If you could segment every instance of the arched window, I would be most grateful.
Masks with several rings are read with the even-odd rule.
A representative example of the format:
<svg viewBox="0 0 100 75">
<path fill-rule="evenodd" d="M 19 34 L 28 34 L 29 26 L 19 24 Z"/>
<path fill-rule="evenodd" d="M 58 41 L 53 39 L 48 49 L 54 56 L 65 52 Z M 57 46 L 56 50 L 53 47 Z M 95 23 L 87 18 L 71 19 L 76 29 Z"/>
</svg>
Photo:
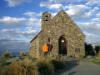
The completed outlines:
<svg viewBox="0 0 100 75">
<path fill-rule="evenodd" d="M 45 16 L 45 21 L 48 21 L 48 15 Z"/>
<path fill-rule="evenodd" d="M 67 44 L 65 37 L 63 36 L 61 36 L 58 41 L 59 45 L 59 54 L 64 55 L 68 54 L 67 53 L 67 49 L 66 46 L 67 48 L 66 44 L 67 46 L 66 42 Z"/>
</svg>

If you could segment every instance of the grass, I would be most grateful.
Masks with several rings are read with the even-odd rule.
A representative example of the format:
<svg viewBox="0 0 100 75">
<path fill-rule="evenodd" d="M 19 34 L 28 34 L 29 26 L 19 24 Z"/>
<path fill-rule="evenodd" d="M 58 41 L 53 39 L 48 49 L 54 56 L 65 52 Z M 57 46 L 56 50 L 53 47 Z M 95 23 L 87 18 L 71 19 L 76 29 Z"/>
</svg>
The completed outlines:
<svg viewBox="0 0 100 75">
<path fill-rule="evenodd" d="M 97 58 L 96 58 L 92 60 L 93 63 L 99 65 L 100 65 L 100 57 L 99 59 Z"/>
<path fill-rule="evenodd" d="M 31 58 L 26 57 L 22 60 L 20 60 L 12 61 L 12 62 L 8 64 L 6 61 L 6 59 L 5 61 L 3 57 L 2 59 L 3 59 L 0 63 L 1 63 L 0 66 L 0 75 L 53 75 L 55 71 L 55 70 L 62 69 L 64 68 L 64 64 L 63 63 L 53 59 L 54 58 L 51 58 L 47 57 L 48 58 L 40 57 L 41 58 L 34 60 L 36 61 L 29 59 Z"/>
<path fill-rule="evenodd" d="M 95 61 L 97 60 L 93 61 L 92 62 L 98 65 L 100 65 L 100 61 Z"/>
<path fill-rule="evenodd" d="M 92 61 L 94 64 L 100 65 L 100 53 L 96 56 L 95 57 Z"/>
<path fill-rule="evenodd" d="M 37 69 L 36 68 L 35 63 L 34 63 L 30 60 L 26 60 L 26 59 L 22 61 L 15 61 L 8 65 L 2 68 L 0 68 L 0 75 L 38 75 Z"/>
</svg>

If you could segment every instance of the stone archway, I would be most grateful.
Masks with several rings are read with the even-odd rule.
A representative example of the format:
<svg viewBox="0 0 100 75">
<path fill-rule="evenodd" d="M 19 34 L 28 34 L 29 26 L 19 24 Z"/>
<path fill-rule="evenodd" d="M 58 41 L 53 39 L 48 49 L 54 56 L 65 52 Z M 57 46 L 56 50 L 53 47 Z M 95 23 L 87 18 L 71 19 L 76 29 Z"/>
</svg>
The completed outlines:
<svg viewBox="0 0 100 75">
<path fill-rule="evenodd" d="M 62 55 L 67 55 L 67 44 L 66 40 L 64 36 L 60 36 L 59 41 L 58 39 L 59 46 L 58 44 L 59 48 L 59 54 Z"/>
</svg>

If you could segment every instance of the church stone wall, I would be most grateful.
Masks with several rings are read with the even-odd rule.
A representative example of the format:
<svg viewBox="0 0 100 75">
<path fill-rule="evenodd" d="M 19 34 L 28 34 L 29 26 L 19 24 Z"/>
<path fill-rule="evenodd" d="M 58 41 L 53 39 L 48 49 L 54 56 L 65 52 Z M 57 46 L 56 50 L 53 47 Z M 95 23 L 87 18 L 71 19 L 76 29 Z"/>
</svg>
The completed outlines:
<svg viewBox="0 0 100 75">
<path fill-rule="evenodd" d="M 67 56 L 74 56 L 78 55 L 80 56 L 84 56 L 85 52 L 84 47 L 85 36 L 78 27 L 70 18 L 64 11 L 60 11 L 62 12 L 59 12 L 56 16 L 52 18 L 51 14 L 47 13 L 44 13 L 42 17 L 42 33 L 38 35 L 38 37 L 34 40 L 33 41 L 32 43 L 31 41 L 32 47 L 30 49 L 30 55 L 35 57 L 35 56 L 39 57 L 39 56 L 43 55 L 42 49 L 42 45 L 46 43 L 49 37 L 51 42 L 51 43 L 53 46 L 53 48 L 49 55 L 52 56 L 59 56 L 58 52 L 59 50 L 59 42 L 58 42 L 60 37 L 63 35 L 65 37 L 67 44 Z M 46 15 L 46 19 L 45 17 Z M 48 21 L 45 21 L 46 20 Z"/>
</svg>

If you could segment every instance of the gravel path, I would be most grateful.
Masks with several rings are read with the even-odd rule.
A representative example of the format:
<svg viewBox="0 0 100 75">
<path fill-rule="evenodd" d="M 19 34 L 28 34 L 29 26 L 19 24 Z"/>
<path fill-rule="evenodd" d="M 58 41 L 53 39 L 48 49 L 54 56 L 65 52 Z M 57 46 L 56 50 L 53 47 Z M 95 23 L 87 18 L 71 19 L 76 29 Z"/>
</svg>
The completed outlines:
<svg viewBox="0 0 100 75">
<path fill-rule="evenodd" d="M 57 72 L 57 74 L 55 75 L 100 75 L 100 66 L 92 63 L 90 62 L 82 61 L 78 64 L 77 64 L 73 61 L 68 63 L 67 64 L 65 70 Z"/>
</svg>

